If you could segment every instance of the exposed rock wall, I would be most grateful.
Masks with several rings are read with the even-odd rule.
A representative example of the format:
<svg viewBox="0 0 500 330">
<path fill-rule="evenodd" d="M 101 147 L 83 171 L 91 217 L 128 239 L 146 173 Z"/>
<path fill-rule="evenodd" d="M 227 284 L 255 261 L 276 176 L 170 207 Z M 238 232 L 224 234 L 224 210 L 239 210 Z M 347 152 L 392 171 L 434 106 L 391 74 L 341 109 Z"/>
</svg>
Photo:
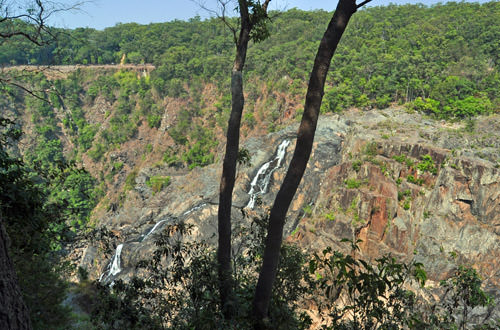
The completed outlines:
<svg viewBox="0 0 500 330">
<path fill-rule="evenodd" d="M 364 240 L 361 244 L 362 252 L 368 259 L 390 253 L 405 261 L 415 258 L 424 263 L 431 279 L 440 280 L 450 275 L 457 263 L 465 263 L 477 269 L 484 279 L 487 290 L 500 297 L 500 182 L 498 146 L 481 146 L 481 134 L 491 134 L 487 131 L 466 132 L 460 125 L 452 126 L 397 109 L 365 112 L 352 111 L 345 114 L 321 117 L 315 141 L 313 153 L 303 180 L 291 205 L 285 230 L 286 237 L 311 252 L 330 246 L 337 249 L 346 248 L 338 242 L 343 238 L 358 238 Z M 108 212 L 102 223 L 112 228 L 119 236 L 117 243 L 124 243 L 121 258 L 121 271 L 115 276 L 126 277 L 133 273 L 136 261 L 148 255 L 154 247 L 152 236 L 147 235 L 158 222 L 157 230 L 174 219 L 184 219 L 198 226 L 194 236 L 212 240 L 216 234 L 216 221 L 220 165 L 216 164 L 186 173 L 163 167 L 142 169 L 137 176 L 135 187 L 127 193 L 122 206 Z M 278 145 L 285 139 L 290 139 L 283 165 L 272 173 L 268 192 L 262 195 L 254 210 L 244 209 L 247 213 L 264 215 L 273 202 L 293 151 L 296 125 L 279 132 L 247 140 L 244 145 L 252 154 L 252 166 L 239 168 L 235 187 L 233 220 L 237 223 L 244 220 L 241 210 L 248 204 L 250 184 L 261 165 L 275 157 Z M 92 269 L 96 277 L 103 273 L 112 256 L 100 254 L 95 247 L 88 247 L 81 265 Z M 171 184 L 155 195 L 145 183 L 148 177 L 159 174 L 172 176 Z M 500 123 L 497 117 L 478 119 L 478 127 L 499 128 L 491 123 Z M 445 148 L 461 134 L 465 136 L 463 145 L 454 149 Z M 479 150 L 485 157 L 476 156 Z"/>
</svg>

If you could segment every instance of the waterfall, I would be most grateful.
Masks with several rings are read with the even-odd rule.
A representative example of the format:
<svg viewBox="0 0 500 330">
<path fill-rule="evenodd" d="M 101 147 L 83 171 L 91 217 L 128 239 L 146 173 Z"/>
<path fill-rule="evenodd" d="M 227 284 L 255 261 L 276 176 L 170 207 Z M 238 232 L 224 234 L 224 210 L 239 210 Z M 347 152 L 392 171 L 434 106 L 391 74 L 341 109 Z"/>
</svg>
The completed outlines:
<svg viewBox="0 0 500 330">
<path fill-rule="evenodd" d="M 118 274 L 122 271 L 121 264 L 121 253 L 124 245 L 123 243 L 118 245 L 111 261 L 108 265 L 106 269 L 99 278 L 99 282 L 107 281 L 109 278 Z M 165 219 L 158 222 L 144 235 L 137 241 L 142 242 L 148 238 L 160 225 L 169 219 Z"/>
<path fill-rule="evenodd" d="M 121 251 L 122 253 L 123 244 L 119 244 L 117 247 L 115 254 L 112 261 L 111 266 L 109 273 L 111 276 L 115 276 L 117 274 L 122 270 L 120 264 L 121 266 Z"/>
<path fill-rule="evenodd" d="M 121 264 L 121 255 L 123 247 L 125 243 L 120 243 L 116 248 L 116 250 L 111 260 L 104 271 L 99 278 L 99 282 L 107 282 L 122 271 Z M 173 219 L 169 217 L 159 221 L 149 230 L 133 241 L 134 242 L 142 243 L 156 231 L 161 227 L 161 225 L 170 220 Z M 202 203 L 198 205 L 191 208 L 183 213 L 182 216 L 186 216 L 193 212 L 203 208 L 208 204 L 206 203 Z M 109 284 L 112 286 L 114 281 Z"/>
<path fill-rule="evenodd" d="M 266 193 L 267 193 L 269 184 L 273 173 L 280 167 L 283 160 L 286 154 L 286 148 L 289 146 L 290 142 L 289 140 L 284 140 L 279 146 L 275 157 L 271 160 L 263 164 L 259 169 L 256 175 L 252 180 L 250 189 L 248 193 L 250 195 L 250 199 L 246 207 L 252 209 L 255 207 L 255 204 L 258 197 Z"/>
<path fill-rule="evenodd" d="M 118 245 L 111 261 L 108 265 L 105 271 L 101 274 L 99 278 L 99 282 L 106 282 L 109 278 L 114 276 L 118 274 L 122 271 L 121 264 L 121 253 L 124 245 L 123 243 Z M 170 218 L 164 219 L 158 222 L 145 234 L 141 235 L 135 242 L 143 242 L 157 230 L 163 223 L 167 222 Z M 208 204 L 206 203 L 202 203 L 190 209 L 183 213 L 183 217 L 193 212 L 202 208 Z"/>
<path fill-rule="evenodd" d="M 290 140 L 283 140 L 279 146 L 274 157 L 269 161 L 263 164 L 259 169 L 251 182 L 251 186 L 249 191 L 250 199 L 246 207 L 252 209 L 254 208 L 258 197 L 266 193 L 273 173 L 281 166 L 286 153 L 286 149 L 290 144 Z M 121 255 L 124 243 L 117 245 L 115 253 L 111 261 L 108 265 L 106 269 L 99 278 L 99 282 L 106 282 L 111 278 L 122 272 L 121 263 Z M 164 223 L 170 219 L 163 219 L 155 224 L 143 237 L 136 240 L 139 242 L 143 242 L 150 236 Z M 186 216 L 193 212 L 199 210 L 208 204 L 206 203 L 202 203 L 184 212 L 181 216 Z"/>
<path fill-rule="evenodd" d="M 190 209 L 183 213 L 183 216 L 185 216 L 193 212 L 202 208 L 207 205 L 207 203 L 203 203 Z"/>
<path fill-rule="evenodd" d="M 121 254 L 123 246 L 123 244 L 119 244 L 116 249 L 115 253 L 112 259 L 105 272 L 102 273 L 99 279 L 99 282 L 102 282 L 103 280 L 107 280 L 109 277 L 114 276 L 121 272 Z"/>
<path fill-rule="evenodd" d="M 143 238 L 139 241 L 142 242 L 148 238 L 155 230 L 157 230 L 160 225 L 165 222 L 169 220 L 170 219 L 165 219 L 158 222 L 153 226 L 151 230 L 148 231 L 146 235 L 143 235 Z M 207 203 L 203 203 L 201 204 L 196 206 L 184 212 L 182 215 L 183 216 L 189 215 L 189 214 L 202 208 L 207 205 Z"/>
<path fill-rule="evenodd" d="M 142 242 L 156 230 L 160 225 L 168 220 L 169 219 L 165 219 L 163 220 L 162 220 L 156 223 L 148 233 L 139 241 Z"/>
</svg>

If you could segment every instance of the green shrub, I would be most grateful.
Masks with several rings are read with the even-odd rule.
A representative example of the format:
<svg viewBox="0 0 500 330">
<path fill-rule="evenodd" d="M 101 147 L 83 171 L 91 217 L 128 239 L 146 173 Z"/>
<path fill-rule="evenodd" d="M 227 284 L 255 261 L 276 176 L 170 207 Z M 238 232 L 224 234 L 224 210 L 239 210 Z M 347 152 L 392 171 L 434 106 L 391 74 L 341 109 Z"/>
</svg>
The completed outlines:
<svg viewBox="0 0 500 330">
<path fill-rule="evenodd" d="M 171 177 L 169 176 L 152 176 L 146 181 L 146 185 L 147 185 L 152 189 L 153 193 L 154 194 L 159 192 L 170 184 Z"/>
<path fill-rule="evenodd" d="M 112 172 L 115 173 L 119 172 L 123 167 L 124 165 L 124 163 L 120 161 L 119 161 L 112 163 L 113 169 L 112 167 Z"/>
<path fill-rule="evenodd" d="M 234 279 L 234 317 L 230 320 L 224 319 L 220 304 L 216 252 L 212 245 L 204 241 L 199 242 L 190 238 L 193 226 L 180 222 L 167 225 L 156 237 L 155 243 L 158 248 L 146 259 L 139 263 L 138 269 L 149 274 L 147 280 L 135 277 L 127 283 L 115 279 L 113 287 L 96 282 L 98 295 L 93 306 L 92 322 L 100 328 L 110 328 L 118 324 L 125 329 L 164 329 L 166 324 L 172 329 L 253 329 L 252 301 L 263 251 L 267 219 L 255 219 L 249 227 L 236 227 L 233 234 L 241 238 L 241 250 L 234 257 L 235 274 Z M 273 329 L 308 329 L 311 323 L 306 314 L 298 312 L 298 299 L 306 294 L 308 288 L 303 280 L 307 278 L 307 271 L 305 267 L 305 257 L 298 248 L 284 243 L 280 252 L 279 266 L 269 309 L 268 328 Z M 161 260 L 173 260 L 169 264 Z"/>
<path fill-rule="evenodd" d="M 398 191 L 398 200 L 400 201 L 404 199 L 409 196 L 411 196 L 411 191 L 412 190 L 408 189 L 404 191 Z"/>
<path fill-rule="evenodd" d="M 238 165 L 247 167 L 251 166 L 251 158 L 249 150 L 245 148 L 241 148 L 238 150 L 237 163 Z"/>
<path fill-rule="evenodd" d="M 352 165 L 353 171 L 354 169 L 357 173 L 360 169 L 362 164 L 362 161 L 360 160 L 355 160 L 357 161 L 353 161 Z"/>
<path fill-rule="evenodd" d="M 123 143 L 127 141 L 135 135 L 137 131 L 137 125 L 135 121 L 131 120 L 130 116 L 124 114 L 122 115 L 117 115 L 113 116 L 110 120 L 110 125 L 109 129 L 105 130 L 102 135 L 105 140 L 108 144 L 119 144 Z"/>
<path fill-rule="evenodd" d="M 311 216 L 312 214 L 312 206 L 308 204 L 309 205 L 307 205 L 303 207 L 303 211 L 306 216 Z"/>
<path fill-rule="evenodd" d="M 421 178 L 416 177 L 412 175 L 408 175 L 407 177 L 407 181 L 414 184 L 421 185 L 424 183 L 424 180 Z"/>
<path fill-rule="evenodd" d="M 98 130 L 98 129 L 97 125 L 85 125 L 79 132 L 78 139 L 78 143 L 84 152 L 91 148 L 94 138 Z"/>
<path fill-rule="evenodd" d="M 434 86 L 429 98 L 422 99 L 421 97 L 417 97 L 414 101 L 409 104 L 409 108 L 429 114 L 432 114 L 439 118 L 449 119 L 450 118 L 469 118 L 481 114 L 489 113 L 494 109 L 493 104 L 486 93 L 475 90 L 474 84 L 465 77 L 449 76 Z"/>
<path fill-rule="evenodd" d="M 170 148 L 164 153 L 163 160 L 168 166 L 173 166 L 181 164 L 182 165 L 181 159 L 179 158 L 178 153 L 174 150 Z"/>
<path fill-rule="evenodd" d="M 372 157 L 376 156 L 378 154 L 377 150 L 378 146 L 376 142 L 373 141 L 366 144 L 363 151 L 365 155 Z"/>
<path fill-rule="evenodd" d="M 361 181 L 353 178 L 352 179 L 348 179 L 344 182 L 346 185 L 348 189 L 355 189 L 360 187 L 361 185 Z"/>
<path fill-rule="evenodd" d="M 252 112 L 246 112 L 244 115 L 244 119 L 246 123 L 247 123 L 250 128 L 253 128 L 255 126 L 256 122 L 254 115 Z"/>
<path fill-rule="evenodd" d="M 161 123 L 162 117 L 161 115 L 148 115 L 147 118 L 148 126 L 151 128 L 156 128 L 160 127 Z"/>
<path fill-rule="evenodd" d="M 439 115 L 441 111 L 440 108 L 440 102 L 431 98 L 427 98 L 423 99 L 421 97 L 417 97 L 414 101 L 407 105 L 411 109 L 429 114 Z"/>
<path fill-rule="evenodd" d="M 400 163 L 404 163 L 406 160 L 407 159 L 405 155 L 394 155 L 392 158 L 398 162 Z"/>
<path fill-rule="evenodd" d="M 135 186 L 136 182 L 135 182 L 137 175 L 137 170 L 134 170 L 128 174 L 125 181 L 124 189 L 125 191 L 132 190 Z"/>
<path fill-rule="evenodd" d="M 429 172 L 435 175 L 436 173 L 437 175 L 437 168 L 435 163 L 431 156 L 431 155 L 428 154 L 421 157 L 421 161 L 417 164 L 417 168 L 420 170 L 424 172 Z"/>
<path fill-rule="evenodd" d="M 327 212 L 329 213 L 325 213 L 324 216 L 327 220 L 331 221 L 335 221 L 336 217 L 334 213 L 332 212 Z"/>
<path fill-rule="evenodd" d="M 493 109 L 493 105 L 487 96 L 483 95 L 478 97 L 474 96 L 469 96 L 462 100 L 458 99 L 451 102 L 448 108 L 446 108 L 446 114 L 453 117 L 468 118 L 482 114 L 490 113 Z"/>
<path fill-rule="evenodd" d="M 315 254 L 309 263 L 309 272 L 317 278 L 316 285 L 318 291 L 317 296 L 324 298 L 316 299 L 319 309 L 330 317 L 332 321 L 330 329 L 373 329 L 377 327 L 385 329 L 400 329 L 407 321 L 412 319 L 413 307 L 415 296 L 412 292 L 405 289 L 406 280 L 413 279 L 423 285 L 426 279 L 426 274 L 422 264 L 418 263 L 402 264 L 398 263 L 394 257 L 386 256 L 377 259 L 374 266 L 364 260 L 353 257 L 360 241 L 359 239 L 356 243 L 351 243 L 354 253 L 345 255 L 330 248 L 325 249 L 321 254 Z M 339 305 L 335 302 L 342 293 L 346 303 Z"/>
<path fill-rule="evenodd" d="M 85 218 L 87 210 L 92 208 L 93 197 L 91 193 L 93 185 L 91 177 L 83 169 L 79 169 L 58 156 L 55 162 L 46 157 L 59 149 L 57 143 L 48 145 L 45 140 L 36 141 L 38 145 L 33 149 L 40 152 L 47 147 L 43 154 L 32 155 L 24 161 L 18 156 L 10 153 L 21 136 L 21 130 L 10 120 L 0 117 L 0 212 L 2 216 L 2 237 L 7 234 L 8 242 L 3 241 L 2 244 L 7 243 L 9 256 L 17 274 L 17 281 L 22 292 L 24 302 L 29 311 L 33 329 L 70 329 L 68 308 L 62 305 L 66 295 L 67 282 L 63 280 L 69 276 L 66 264 L 60 262 L 62 245 L 67 243 L 74 235 L 68 223 L 80 218 Z M 2 321 L 2 328 L 7 325 Z M 38 163 L 28 163 L 34 160 Z"/>
<path fill-rule="evenodd" d="M 412 168 L 413 168 L 414 165 L 414 161 L 410 158 L 409 158 L 405 155 L 395 155 L 391 157 L 393 158 L 393 159 L 402 164 L 406 164 L 407 167 Z"/>
<path fill-rule="evenodd" d="M 176 125 L 168 130 L 169 135 L 170 135 L 176 144 L 180 145 L 184 145 L 188 143 L 187 133 L 189 129 L 190 125 L 191 117 L 190 113 L 185 109 L 183 109 L 179 112 L 178 119 Z"/>
<path fill-rule="evenodd" d="M 202 142 L 198 141 L 184 154 L 182 156 L 183 161 L 185 161 L 190 169 L 200 166 L 202 167 L 213 163 L 214 159 L 214 155 L 210 151 L 210 145 L 202 144 Z"/>
<path fill-rule="evenodd" d="M 101 159 L 105 152 L 106 151 L 104 145 L 100 143 L 96 143 L 93 148 L 88 151 L 88 155 L 95 161 L 99 161 Z"/>
<path fill-rule="evenodd" d="M 313 303 L 324 317 L 317 326 L 327 329 L 445 329 L 467 328 L 470 324 L 468 312 L 474 307 L 492 305 L 493 301 L 481 288 L 481 281 L 476 271 L 469 267 L 459 266 L 453 276 L 440 284 L 447 290 L 434 305 L 408 289 L 413 282 L 426 292 L 427 273 L 420 262 L 399 263 L 392 255 L 385 255 L 371 262 L 357 257 L 359 239 L 356 243 L 345 239 L 341 242 L 351 242 L 352 251 L 346 254 L 327 248 L 321 253 L 315 253 L 305 268 L 305 257 L 296 246 L 284 244 L 281 248 L 279 266 L 274 287 L 266 326 L 270 329 L 308 329 L 312 322 L 305 313 L 298 314 L 299 299 L 304 298 Z M 147 280 L 134 277 L 127 283 L 116 279 L 113 286 L 96 283 L 98 295 L 93 304 L 92 321 L 97 326 L 107 328 L 117 324 L 128 329 L 163 329 L 164 324 L 173 329 L 254 329 L 252 314 L 252 301 L 265 240 L 267 219 L 255 219 L 249 227 L 237 227 L 234 234 L 241 239 L 239 254 L 234 256 L 234 300 L 235 312 L 231 321 L 224 318 L 220 302 L 217 274 L 216 252 L 209 243 L 186 239 L 194 227 L 181 222 L 169 224 L 158 234 L 155 242 L 157 247 L 152 256 L 140 262 L 137 267 L 149 274 Z M 492 320 L 485 320 L 492 330 L 499 323 Z M 463 317 L 454 318 L 459 312 Z M 169 264 L 163 260 L 173 260 Z"/>
<path fill-rule="evenodd" d="M 452 277 L 440 283 L 445 289 L 435 304 L 431 303 L 408 289 L 410 283 L 419 284 L 421 290 L 426 291 L 427 274 L 422 263 L 413 261 L 407 264 L 398 262 L 390 255 L 383 256 L 370 263 L 355 256 L 359 248 L 357 244 L 362 240 L 353 242 L 344 238 L 343 242 L 351 242 L 351 254 L 344 254 L 327 247 L 321 255 L 316 253 L 309 263 L 309 272 L 316 278 L 315 287 L 317 291 L 314 297 L 319 310 L 331 320 L 327 329 L 357 329 L 361 330 L 380 329 L 467 329 L 472 326 L 469 312 L 475 307 L 492 305 L 494 300 L 481 289 L 482 280 L 473 268 L 459 265 Z M 487 315 L 479 329 L 496 329 L 500 324 Z M 338 298 L 342 296 L 342 302 L 338 304 Z"/>
<path fill-rule="evenodd" d="M 380 95 L 382 96 L 377 96 L 375 103 L 375 104 L 378 109 L 382 109 L 387 108 L 390 104 L 391 100 L 391 96 L 389 95 Z"/>
</svg>

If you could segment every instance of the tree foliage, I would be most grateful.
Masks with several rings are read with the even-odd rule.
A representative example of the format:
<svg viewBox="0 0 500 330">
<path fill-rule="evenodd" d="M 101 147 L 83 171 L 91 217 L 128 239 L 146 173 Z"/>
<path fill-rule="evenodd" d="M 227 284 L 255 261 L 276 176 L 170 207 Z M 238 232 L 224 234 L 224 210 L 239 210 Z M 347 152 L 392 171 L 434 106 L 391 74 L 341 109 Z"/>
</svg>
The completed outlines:
<svg viewBox="0 0 500 330">
<path fill-rule="evenodd" d="M 224 318 L 218 286 L 216 250 L 208 242 L 192 240 L 190 236 L 193 226 L 180 222 L 174 222 L 166 226 L 155 238 L 156 249 L 152 256 L 140 262 L 136 268 L 145 276 L 135 277 L 126 283 L 118 279 L 111 287 L 96 282 L 98 295 L 95 299 L 92 319 L 94 323 L 107 329 L 119 327 L 133 329 L 147 328 L 152 329 L 216 329 L 220 328 L 243 329 L 253 329 L 251 301 L 256 282 L 256 272 L 260 264 L 266 221 L 261 219 L 253 219 L 249 227 L 239 227 L 235 232 L 236 250 L 233 263 L 235 279 L 232 283 L 234 294 L 238 308 L 231 319 Z M 306 329 L 310 319 L 296 310 L 299 299 L 306 291 L 305 283 L 301 281 L 307 275 L 307 270 L 304 266 L 305 256 L 295 246 L 285 245 L 282 249 L 282 258 L 271 306 L 269 326 L 274 329 Z"/>
<path fill-rule="evenodd" d="M 309 313 L 317 313 L 315 327 L 323 329 L 450 329 L 495 329 L 499 324 L 488 315 L 479 322 L 469 317 L 472 309 L 479 306 L 489 307 L 495 302 L 482 288 L 482 280 L 473 268 L 463 265 L 456 266 L 456 272 L 438 287 L 426 286 L 427 276 L 424 265 L 414 260 L 406 263 L 400 262 L 390 255 L 385 255 L 371 262 L 363 258 L 356 242 L 345 239 L 350 245 L 346 253 L 327 248 L 309 258 L 294 245 L 284 244 L 281 250 L 280 264 L 269 312 L 265 327 L 269 329 L 308 329 L 311 325 L 311 317 L 302 309 L 305 303 L 316 308 Z M 182 222 L 172 222 L 155 236 L 156 250 L 151 257 L 140 262 L 136 268 L 141 277 L 134 277 L 129 281 L 116 280 L 112 286 L 87 282 L 87 294 L 91 294 L 92 322 L 101 328 L 156 329 L 253 329 L 252 300 L 257 279 L 256 275 L 261 263 L 267 220 L 255 218 L 247 226 L 238 227 L 234 232 L 235 249 L 234 260 L 234 291 L 239 307 L 231 320 L 224 318 L 217 283 L 217 266 L 215 250 L 208 242 L 192 240 L 190 236 L 193 227 Z"/>
<path fill-rule="evenodd" d="M 4 118 L 0 118 L 0 213 L 2 217 L 2 226 L 5 226 L 10 239 L 10 254 L 17 272 L 22 293 L 31 315 L 32 324 L 36 328 L 49 328 L 64 325 L 69 320 L 67 311 L 61 304 L 65 296 L 66 285 L 62 278 L 65 268 L 65 264 L 60 262 L 60 255 L 58 251 L 63 243 L 72 236 L 64 214 L 72 211 L 67 209 L 65 205 L 74 205 L 72 198 L 52 198 L 49 188 L 54 182 L 64 182 L 66 168 L 54 167 L 49 171 L 35 169 L 30 167 L 21 159 L 13 155 L 9 149 L 13 146 L 13 142 L 20 137 L 20 131 L 13 122 Z"/>
<path fill-rule="evenodd" d="M 345 40 L 341 42 L 327 80 L 327 96 L 322 111 L 338 111 L 351 106 L 366 108 L 387 106 L 391 102 L 406 103 L 421 98 L 439 102 L 431 113 L 444 117 L 465 117 L 498 109 L 500 84 L 498 51 L 500 36 L 499 16 L 500 7 L 497 1 L 486 3 L 446 3 L 428 7 L 421 5 L 395 5 L 367 8 L 358 12 L 352 23 L 352 31 L 347 31 Z M 120 24 L 101 31 L 85 28 L 64 31 L 56 45 L 39 48 L 20 42 L 0 45 L 0 64 L 37 64 L 102 64 L 119 63 L 123 53 L 133 62 L 154 63 L 157 67 L 152 78 L 154 87 L 164 95 L 182 96 L 182 83 L 197 76 L 206 81 L 224 82 L 227 87 L 232 58 L 232 32 L 215 19 L 178 21 L 146 25 L 132 24 Z M 329 14 L 323 11 L 309 12 L 292 9 L 273 18 L 264 31 L 257 26 L 252 33 L 270 37 L 248 46 L 252 55 L 247 64 L 246 76 L 269 80 L 278 80 L 286 75 L 304 86 L 316 47 Z M 234 26 L 237 22 L 232 18 L 226 18 Z M 252 15 L 261 10 L 257 5 Z"/>
</svg>

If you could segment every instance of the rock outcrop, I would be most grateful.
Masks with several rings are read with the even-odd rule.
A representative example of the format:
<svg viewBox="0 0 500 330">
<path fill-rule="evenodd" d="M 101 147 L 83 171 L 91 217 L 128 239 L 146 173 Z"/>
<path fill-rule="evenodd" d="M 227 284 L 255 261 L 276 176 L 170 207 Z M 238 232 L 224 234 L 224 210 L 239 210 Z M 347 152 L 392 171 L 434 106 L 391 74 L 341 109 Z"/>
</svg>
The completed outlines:
<svg viewBox="0 0 500 330">
<path fill-rule="evenodd" d="M 405 262 L 415 258 L 425 265 L 430 279 L 438 281 L 449 276 L 458 263 L 464 263 L 477 269 L 484 280 L 486 290 L 500 298 L 500 192 L 499 145 L 490 138 L 500 130 L 500 117 L 478 118 L 475 132 L 467 131 L 464 127 L 431 120 L 398 108 L 379 111 L 362 112 L 353 110 L 344 114 L 320 117 L 312 156 L 303 180 L 289 210 L 285 231 L 285 237 L 311 252 L 330 246 L 341 250 L 346 247 L 339 243 L 342 238 L 360 238 L 362 255 L 373 259 L 389 252 Z M 108 282 L 118 277 L 126 278 L 134 272 L 134 265 L 140 259 L 152 253 L 155 232 L 176 218 L 196 225 L 194 237 L 215 240 L 220 163 L 195 169 L 187 173 L 166 167 L 144 168 L 137 175 L 134 188 L 126 193 L 123 204 L 110 211 L 101 221 L 118 235 L 116 245 L 123 244 L 119 257 L 119 268 L 111 272 L 112 256 L 100 254 L 95 247 L 88 246 L 82 260 L 82 266 L 92 270 L 95 278 L 105 273 Z M 282 181 L 294 147 L 296 125 L 278 132 L 246 140 L 243 145 L 251 154 L 251 166 L 238 168 L 233 205 L 233 217 L 235 224 L 244 221 L 243 212 L 263 216 L 271 205 Z M 265 191 L 257 196 L 254 208 L 249 205 L 251 184 L 257 174 L 270 178 Z M 155 194 L 145 183 L 153 175 L 171 176 L 170 185 Z M 286 152 L 282 161 L 277 161 L 279 144 Z M 269 169 L 260 169 L 266 162 Z M 285 139 L 291 142 L 283 147 Z"/>
</svg>

